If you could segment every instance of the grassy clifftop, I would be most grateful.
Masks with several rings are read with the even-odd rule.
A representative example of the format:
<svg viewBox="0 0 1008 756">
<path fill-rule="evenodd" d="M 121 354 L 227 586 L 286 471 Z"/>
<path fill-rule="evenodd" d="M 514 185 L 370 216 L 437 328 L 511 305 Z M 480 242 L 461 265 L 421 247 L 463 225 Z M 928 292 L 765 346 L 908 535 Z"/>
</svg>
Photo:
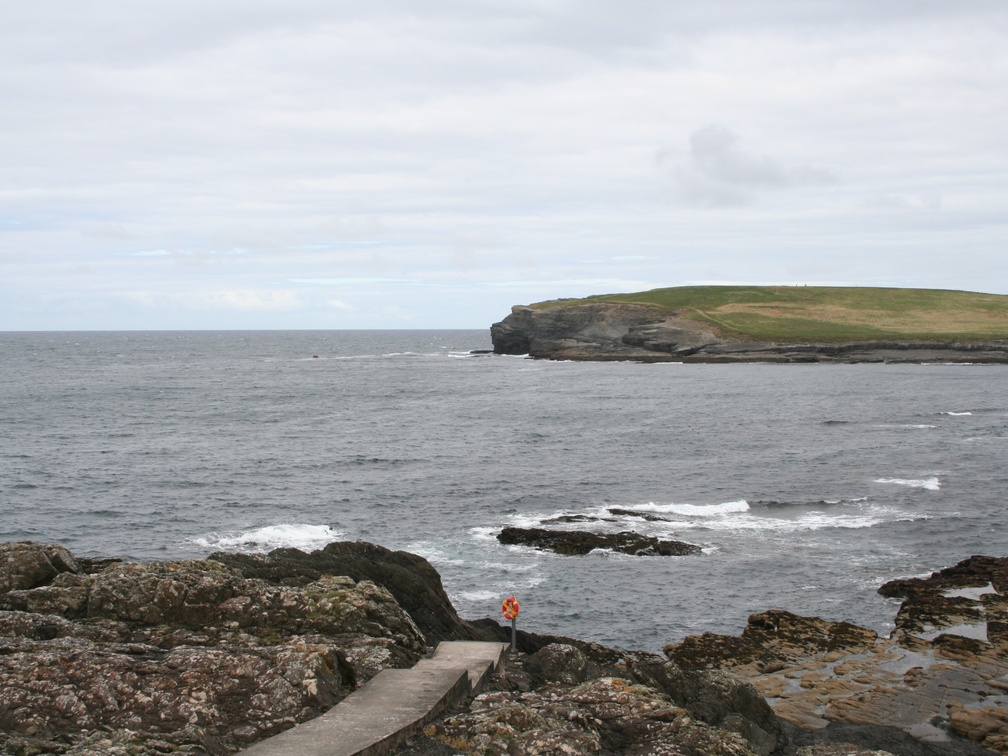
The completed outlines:
<svg viewBox="0 0 1008 756">
<path fill-rule="evenodd" d="M 680 316 L 714 325 L 725 338 L 748 341 L 797 342 L 842 342 L 883 340 L 960 341 L 1008 341 L 1008 296 L 948 290 L 898 288 L 759 286 L 688 286 L 657 289 L 644 292 L 595 296 L 580 300 L 556 300 L 532 305 L 537 309 L 591 302 L 630 303 L 652 305 L 666 312 L 678 312 Z"/>
</svg>

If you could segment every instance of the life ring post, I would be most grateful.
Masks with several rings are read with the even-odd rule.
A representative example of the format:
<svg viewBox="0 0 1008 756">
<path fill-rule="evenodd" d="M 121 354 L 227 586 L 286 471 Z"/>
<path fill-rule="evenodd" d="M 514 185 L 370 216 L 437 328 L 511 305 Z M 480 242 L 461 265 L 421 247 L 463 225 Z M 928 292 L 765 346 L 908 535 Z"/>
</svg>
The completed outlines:
<svg viewBox="0 0 1008 756">
<path fill-rule="evenodd" d="M 502 613 L 506 619 L 511 620 L 511 651 L 515 653 L 516 647 L 516 622 L 520 609 L 519 603 L 515 597 L 511 596 L 502 602 Z"/>
</svg>

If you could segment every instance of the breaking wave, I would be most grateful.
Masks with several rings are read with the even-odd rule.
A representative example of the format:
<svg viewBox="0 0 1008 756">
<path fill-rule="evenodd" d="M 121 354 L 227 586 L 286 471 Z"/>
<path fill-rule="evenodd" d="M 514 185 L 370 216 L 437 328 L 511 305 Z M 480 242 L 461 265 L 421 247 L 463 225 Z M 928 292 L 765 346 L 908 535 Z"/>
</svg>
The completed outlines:
<svg viewBox="0 0 1008 756">
<path fill-rule="evenodd" d="M 940 489 L 940 481 L 938 477 L 933 476 L 925 479 L 880 478 L 875 480 L 876 483 L 891 484 L 936 491 Z"/>
<path fill-rule="evenodd" d="M 206 536 L 193 538 L 190 542 L 200 547 L 240 553 L 264 553 L 277 548 L 296 548 L 307 551 L 317 550 L 332 542 L 340 539 L 345 534 L 326 525 L 290 524 L 276 524 L 262 527 L 236 534 L 227 534 L 213 533 Z"/>
</svg>

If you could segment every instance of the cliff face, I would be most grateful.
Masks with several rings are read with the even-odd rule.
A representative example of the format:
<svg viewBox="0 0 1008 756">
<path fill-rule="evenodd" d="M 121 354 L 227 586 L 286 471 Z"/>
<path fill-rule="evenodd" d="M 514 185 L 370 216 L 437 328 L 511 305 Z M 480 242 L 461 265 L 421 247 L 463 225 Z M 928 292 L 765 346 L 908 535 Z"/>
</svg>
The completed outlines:
<svg viewBox="0 0 1008 756">
<path fill-rule="evenodd" d="M 541 309 L 517 305 L 504 320 L 490 327 L 495 354 L 526 354 L 537 358 L 594 360 L 661 360 L 688 355 L 720 342 L 713 329 L 680 317 L 663 313 L 659 308 L 643 305 L 596 303 L 574 303 Z"/>
<path fill-rule="evenodd" d="M 515 306 L 507 317 L 490 327 L 494 353 L 556 360 L 676 362 L 947 362 L 1008 363 L 1008 342 L 877 341 L 826 343 L 784 343 L 739 341 L 723 337 L 714 326 L 685 317 L 681 312 L 668 312 L 650 305 L 574 301 L 570 303 L 541 308 Z"/>
</svg>

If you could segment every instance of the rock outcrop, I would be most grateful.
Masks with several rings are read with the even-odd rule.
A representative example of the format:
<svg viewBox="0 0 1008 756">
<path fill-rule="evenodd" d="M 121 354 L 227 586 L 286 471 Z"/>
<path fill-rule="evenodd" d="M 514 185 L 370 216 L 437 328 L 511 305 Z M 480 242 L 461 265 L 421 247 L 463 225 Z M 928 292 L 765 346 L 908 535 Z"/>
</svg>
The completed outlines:
<svg viewBox="0 0 1008 756">
<path fill-rule="evenodd" d="M 0 753 L 144 754 L 170 751 L 223 754 L 321 713 L 386 666 L 412 666 L 426 649 L 426 638 L 386 589 L 371 582 L 328 574 L 298 586 L 284 586 L 247 578 L 218 561 L 143 563 L 77 560 L 62 547 L 28 543 L 0 543 Z"/>
<path fill-rule="evenodd" d="M 465 711 L 447 717 L 425 728 L 427 738 L 450 748 L 450 753 L 511 754 L 655 754 L 764 756 L 786 753 L 789 739 L 779 719 L 751 685 L 718 672 L 685 672 L 672 662 L 647 654 L 629 654 L 613 667 L 607 654 L 597 660 L 577 647 L 555 642 L 528 656 L 509 659 L 506 676 L 497 682 L 497 690 L 478 696 Z"/>
<path fill-rule="evenodd" d="M 459 618 L 442 585 L 440 575 L 424 558 L 407 552 L 390 550 L 367 542 L 334 542 L 310 554 L 291 548 L 277 549 L 267 554 L 244 555 L 218 552 L 211 555 L 210 559 L 237 569 L 247 578 L 256 578 L 280 585 L 302 585 L 326 575 L 346 576 L 356 581 L 370 581 L 387 589 L 399 604 L 410 616 L 432 646 L 443 640 L 479 639 L 469 625 Z"/>
<path fill-rule="evenodd" d="M 725 337 L 713 324 L 689 318 L 682 312 L 668 312 L 654 305 L 573 301 L 543 307 L 515 306 L 507 317 L 490 327 L 494 353 L 560 360 L 609 361 L 627 360 L 647 362 L 830 362 L 947 362 L 1008 363 L 1008 344 L 1002 342 L 980 343 L 899 340 L 886 340 L 838 343 L 781 343 L 740 341 Z"/>
<path fill-rule="evenodd" d="M 880 733 L 892 727 L 924 743 L 911 753 L 933 754 L 1008 753 L 1008 580 L 1008 559 L 976 556 L 927 578 L 891 581 L 879 590 L 886 596 L 903 597 L 891 638 L 878 638 L 874 632 L 844 622 L 830 622 L 774 610 L 752 615 L 740 638 L 711 634 L 689 637 L 665 648 L 668 658 L 687 669 L 725 669 L 750 681 L 767 699 L 780 717 L 807 732 L 829 734 L 861 726 Z"/>
<path fill-rule="evenodd" d="M 422 558 L 365 544 L 335 544 L 311 555 L 285 548 L 264 556 L 144 564 L 76 557 L 62 547 L 23 542 L 0 545 L 0 753 L 150 756 L 165 752 L 226 754 L 324 712 L 384 668 L 412 666 L 430 647 L 426 633 L 509 640 L 509 630 L 491 619 L 467 623 L 454 613 L 434 570 Z M 903 599 L 892 638 L 881 638 L 866 628 L 773 610 L 754 615 L 740 638 L 706 634 L 666 647 L 666 655 L 624 651 L 576 640 L 518 632 L 518 647 L 489 691 L 435 721 L 401 754 L 489 753 L 494 754 L 731 754 L 757 756 L 1008 754 L 1008 598 L 1008 559 L 974 557 L 928 578 L 892 581 L 880 591 Z M 428 615 L 418 611 L 418 595 L 437 604 Z"/>
<path fill-rule="evenodd" d="M 680 556 L 700 554 L 702 550 L 700 546 L 680 541 L 666 540 L 629 531 L 614 533 L 597 533 L 582 531 L 569 531 L 535 528 L 506 527 L 496 536 L 500 542 L 507 545 L 521 545 L 548 550 L 565 555 L 585 555 L 596 549 L 603 549 L 636 556 Z"/>
</svg>

